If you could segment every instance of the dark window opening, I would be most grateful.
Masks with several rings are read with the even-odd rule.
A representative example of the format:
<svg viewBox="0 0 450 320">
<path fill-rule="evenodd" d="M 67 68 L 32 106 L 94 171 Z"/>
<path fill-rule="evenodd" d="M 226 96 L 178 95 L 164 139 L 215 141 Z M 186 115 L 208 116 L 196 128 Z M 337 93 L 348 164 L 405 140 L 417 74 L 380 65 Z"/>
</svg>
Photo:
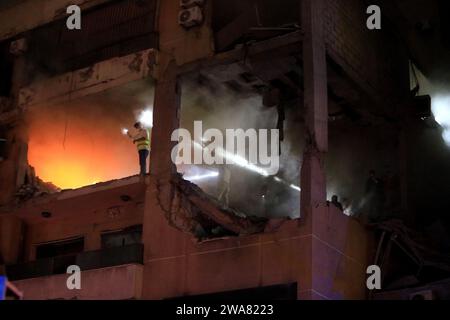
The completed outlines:
<svg viewBox="0 0 450 320">
<path fill-rule="evenodd" d="M 50 243 L 38 245 L 36 249 L 36 260 L 41 259 L 58 257 L 71 255 L 75 255 L 81 252 L 83 252 L 84 248 L 84 237 L 74 239 L 61 241 Z"/>
<path fill-rule="evenodd" d="M 134 226 L 123 230 L 106 234 L 106 238 L 102 237 L 102 241 L 104 241 L 104 248 L 93 251 L 84 251 L 84 238 L 79 238 L 38 245 L 36 252 L 36 260 L 28 262 L 11 265 L 6 265 L 6 273 L 11 280 L 18 280 L 66 273 L 69 265 L 78 265 L 82 271 L 122 265 L 136 263 L 143 264 L 143 244 L 140 243 L 142 230 L 142 226 Z"/>
<path fill-rule="evenodd" d="M 13 64 L 12 57 L 9 51 L 10 42 L 9 41 L 0 43 L 0 97 L 9 97 L 11 89 L 12 84 Z"/>
<path fill-rule="evenodd" d="M 142 225 L 138 225 L 130 227 L 118 231 L 106 232 L 101 235 L 102 249 L 105 249 L 117 247 L 121 247 L 129 245 L 137 244 L 141 243 L 142 239 Z"/>
</svg>

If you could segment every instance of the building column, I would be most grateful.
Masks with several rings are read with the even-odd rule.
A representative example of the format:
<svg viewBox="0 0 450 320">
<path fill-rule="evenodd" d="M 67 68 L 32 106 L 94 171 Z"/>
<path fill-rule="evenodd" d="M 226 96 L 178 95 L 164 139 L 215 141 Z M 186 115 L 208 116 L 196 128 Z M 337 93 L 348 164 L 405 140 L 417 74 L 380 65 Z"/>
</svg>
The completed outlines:
<svg viewBox="0 0 450 320">
<path fill-rule="evenodd" d="M 301 172 L 301 185 L 302 189 L 301 198 L 301 208 L 302 216 L 310 214 L 313 208 L 326 202 L 326 180 L 324 164 L 325 155 L 328 150 L 328 113 L 327 74 L 326 51 L 324 39 L 324 28 L 323 13 L 325 8 L 325 4 L 323 0 L 302 0 L 302 26 L 304 34 L 303 47 L 304 89 L 304 95 L 306 138 L 306 144 Z"/>
<path fill-rule="evenodd" d="M 180 91 L 177 73 L 177 66 L 175 60 L 169 60 L 163 67 L 156 82 L 154 102 L 153 117 L 154 126 L 152 130 L 152 145 L 150 167 L 150 173 L 154 176 L 161 178 L 165 177 L 169 177 L 177 170 L 171 160 L 171 152 L 176 143 L 171 141 L 172 132 L 179 128 L 179 120 L 178 115 L 180 107 Z"/>
<path fill-rule="evenodd" d="M 172 205 L 173 187 L 171 183 L 172 176 L 176 171 L 176 167 L 171 158 L 172 149 L 177 143 L 171 141 L 172 132 L 179 127 L 180 92 L 178 80 L 178 68 L 175 62 L 168 57 L 160 57 L 158 64 L 160 68 L 156 83 L 153 115 L 154 125 L 152 132 L 152 144 L 150 162 L 150 175 L 146 192 L 143 225 L 144 265 L 142 295 L 143 299 L 154 299 L 163 296 L 177 296 L 182 295 L 182 288 L 184 273 L 183 258 L 179 257 L 185 254 L 185 234 L 176 229 L 169 224 L 167 214 L 170 210 Z"/>
<path fill-rule="evenodd" d="M 11 95 L 14 101 L 14 105 L 17 106 L 19 105 L 19 97 L 20 89 L 24 86 L 28 84 L 29 75 L 28 71 L 27 57 L 26 59 L 25 54 L 28 49 L 27 40 L 24 38 L 22 38 L 12 42 L 10 46 L 10 52 L 14 57 L 12 78 Z"/>
<path fill-rule="evenodd" d="M 24 37 L 11 43 L 10 52 L 15 56 L 13 68 L 13 73 L 11 94 L 15 108 L 19 108 L 19 100 L 20 90 L 24 87 L 29 84 L 29 74 L 28 62 L 25 54 L 28 49 L 28 42 Z M 28 125 L 24 123 L 25 119 L 24 120 L 20 114 L 19 119 L 14 128 L 14 139 L 16 152 L 15 161 L 17 165 L 17 172 L 16 176 L 15 187 L 18 188 L 24 183 L 28 168 L 28 144 L 29 138 Z"/>
<path fill-rule="evenodd" d="M 4 214 L 0 216 L 0 266 L 2 263 L 7 264 L 14 264 L 18 262 L 21 256 L 22 248 L 23 248 L 24 224 L 20 219 L 10 214 Z"/>
<path fill-rule="evenodd" d="M 6 159 L 2 164 L 0 171 L 0 175 L 2 179 L 0 186 L 3 192 L 0 196 L 0 204 L 6 204 L 12 200 L 17 189 L 23 184 L 28 167 L 27 155 L 28 151 L 28 136 L 27 127 L 19 111 L 18 119 L 8 125 L 8 130 L 6 138 L 7 150 Z M 13 102 L 13 108 L 18 108 L 19 94 L 22 87 L 28 84 L 29 74 L 27 70 L 27 60 L 24 54 L 27 49 L 27 41 L 23 38 L 11 43 L 10 52 L 14 57 L 14 61 L 12 79 L 12 85 L 10 95 Z"/>
<path fill-rule="evenodd" d="M 172 133 L 179 127 L 180 91 L 177 72 L 178 68 L 175 61 L 164 56 L 159 60 L 163 60 L 160 64 L 161 68 L 156 82 L 154 102 L 153 117 L 154 125 L 152 129 L 150 163 L 150 185 L 156 186 L 158 192 L 157 197 L 158 205 L 164 210 L 170 208 L 171 203 L 172 187 L 170 181 L 174 173 L 176 173 L 176 167 L 171 158 L 171 152 L 176 143 L 171 140 Z"/>
</svg>

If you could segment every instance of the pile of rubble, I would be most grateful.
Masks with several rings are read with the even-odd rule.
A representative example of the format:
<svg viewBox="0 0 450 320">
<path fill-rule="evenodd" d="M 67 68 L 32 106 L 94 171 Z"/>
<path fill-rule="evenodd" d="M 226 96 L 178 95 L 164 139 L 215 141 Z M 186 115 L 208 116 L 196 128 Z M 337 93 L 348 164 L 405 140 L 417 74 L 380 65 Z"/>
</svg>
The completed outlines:
<svg viewBox="0 0 450 320">
<path fill-rule="evenodd" d="M 214 198 L 203 192 L 199 187 L 192 183 L 183 179 L 179 174 L 172 177 L 172 199 L 170 208 L 163 208 L 170 224 L 181 231 L 193 234 L 200 240 L 225 237 L 230 236 L 254 234 L 264 232 L 268 224 L 269 220 L 265 218 L 247 216 L 230 208 L 225 208 Z"/>
<path fill-rule="evenodd" d="M 377 230 L 380 235 L 377 251 L 375 257 L 375 265 L 377 265 L 382 269 L 384 273 L 382 286 L 388 290 L 398 289 L 414 285 L 424 284 L 443 279 L 448 279 L 450 276 L 450 254 L 437 248 L 430 241 L 424 234 L 408 227 L 400 220 L 395 219 L 372 225 Z"/>
<path fill-rule="evenodd" d="M 61 189 L 51 183 L 46 182 L 42 181 L 39 177 L 36 176 L 34 167 L 28 166 L 27 173 L 26 171 L 25 182 L 16 192 L 15 196 L 18 202 L 23 202 L 35 197 L 38 197 L 54 193 L 62 191 Z"/>
</svg>

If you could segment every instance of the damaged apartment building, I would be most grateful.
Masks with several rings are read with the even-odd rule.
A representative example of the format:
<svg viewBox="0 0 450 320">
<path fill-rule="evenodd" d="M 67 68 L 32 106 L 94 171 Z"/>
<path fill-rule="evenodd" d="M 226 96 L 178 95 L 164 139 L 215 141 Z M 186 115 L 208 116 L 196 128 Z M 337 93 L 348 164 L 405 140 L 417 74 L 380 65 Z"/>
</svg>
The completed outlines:
<svg viewBox="0 0 450 320">
<path fill-rule="evenodd" d="M 426 254 L 405 225 L 418 219 L 416 197 L 409 178 L 410 159 L 415 156 L 410 135 L 430 115 L 430 98 L 411 93 L 412 60 L 422 72 L 427 73 L 427 54 L 410 28 L 415 19 L 399 5 L 383 4 L 383 29 L 370 31 L 366 26 L 368 2 L 361 0 L 88 0 L 71 1 L 82 9 L 81 30 L 66 29 L 66 1 L 55 0 L 31 1 L 8 1 L 0 6 L 0 251 L 5 273 L 26 299 L 166 299 L 184 297 L 257 297 L 269 299 L 383 299 L 387 293 L 367 291 L 367 267 L 374 264 L 389 265 L 389 254 L 406 259 L 407 270 L 390 267 L 382 282 L 392 297 L 403 298 L 423 290 L 423 285 L 450 278 L 450 268 L 443 256 Z M 211 128 L 280 128 L 280 172 L 274 177 L 241 165 L 232 166 L 229 199 L 226 204 L 218 200 L 216 179 L 200 179 L 203 173 L 218 170 L 204 166 L 176 167 L 171 160 L 173 130 L 184 128 L 190 130 L 198 119 Z M 120 130 L 134 123 L 136 113 L 148 106 L 153 112 L 149 176 L 139 181 L 136 150 Z M 375 210 L 366 206 L 366 182 L 372 171 L 391 180 L 384 204 Z M 66 288 L 67 266 L 80 266 L 83 286 L 79 291 Z M 343 209 L 329 203 L 333 195 L 339 196 Z"/>
</svg>

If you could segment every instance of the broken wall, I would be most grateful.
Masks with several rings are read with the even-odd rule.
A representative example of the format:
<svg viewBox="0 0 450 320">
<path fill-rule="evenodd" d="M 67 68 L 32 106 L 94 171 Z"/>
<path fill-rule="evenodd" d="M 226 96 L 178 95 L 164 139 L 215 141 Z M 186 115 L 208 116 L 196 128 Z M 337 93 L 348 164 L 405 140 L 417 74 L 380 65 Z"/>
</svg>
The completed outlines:
<svg viewBox="0 0 450 320">
<path fill-rule="evenodd" d="M 297 283 L 298 287 L 297 297 L 302 300 L 317 299 L 364 299 L 366 295 L 366 268 L 372 256 L 373 242 L 372 235 L 360 224 L 332 207 L 322 206 L 311 215 L 299 221 L 287 221 L 275 231 L 246 236 L 234 237 L 199 242 L 190 234 L 181 232 L 170 226 L 164 216 L 154 211 L 150 215 L 148 209 L 155 208 L 147 197 L 146 222 L 147 233 L 144 233 L 145 257 L 143 290 L 142 299 L 161 299 L 221 292 L 242 289 L 291 283 Z M 158 192 L 156 182 L 152 178 L 146 195 L 151 196 Z"/>
<path fill-rule="evenodd" d="M 130 82 L 123 86 L 108 90 L 101 93 L 78 99 L 62 104 L 38 106 L 26 114 L 30 134 L 28 158 L 30 164 L 35 168 L 37 174 L 42 180 L 52 183 L 62 189 L 71 189 L 135 175 L 139 172 L 138 157 L 136 147 L 128 137 L 122 133 L 122 127 L 131 129 L 141 111 L 153 106 L 153 83 L 149 80 Z"/>
<path fill-rule="evenodd" d="M 341 119 L 330 123 L 329 134 L 330 144 L 326 159 L 328 201 L 334 195 L 338 196 L 347 214 L 367 217 L 368 213 L 366 203 L 366 183 L 370 175 L 370 171 L 374 170 L 377 178 L 386 180 L 384 190 L 386 197 L 386 212 L 379 213 L 381 217 L 392 217 L 393 211 L 398 210 L 400 205 L 398 146 L 397 134 L 395 128 L 382 123 L 366 125 L 362 122 L 353 122 L 348 119 Z"/>
</svg>

